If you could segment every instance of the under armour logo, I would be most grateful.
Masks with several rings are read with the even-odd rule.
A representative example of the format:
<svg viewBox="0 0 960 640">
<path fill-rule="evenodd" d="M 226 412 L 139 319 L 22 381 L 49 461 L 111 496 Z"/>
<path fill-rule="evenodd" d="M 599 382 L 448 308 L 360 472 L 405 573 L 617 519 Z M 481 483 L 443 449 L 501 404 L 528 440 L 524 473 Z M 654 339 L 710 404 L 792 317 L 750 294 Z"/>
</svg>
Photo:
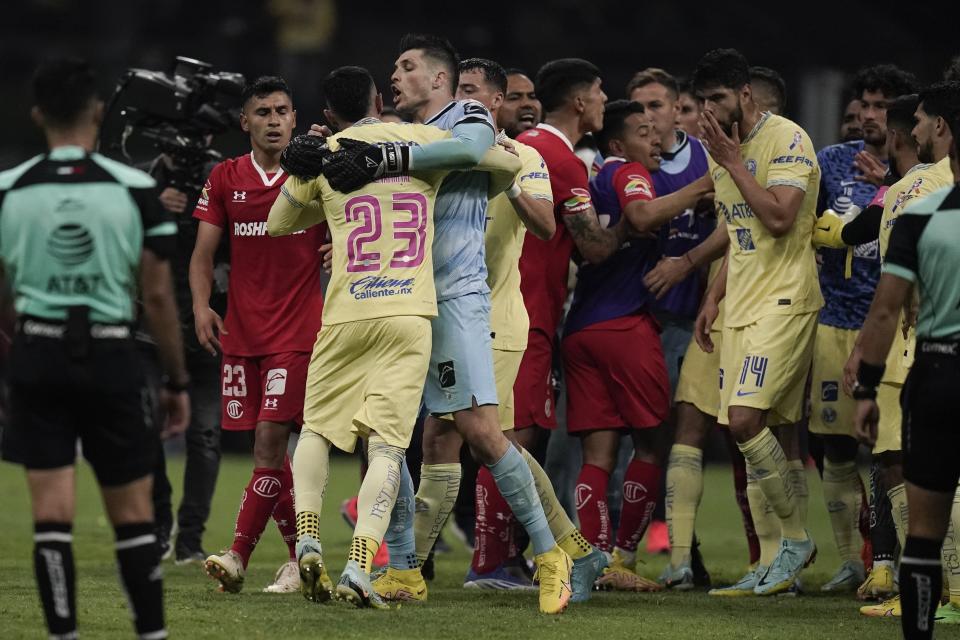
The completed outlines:
<svg viewBox="0 0 960 640">
<path fill-rule="evenodd" d="M 233 191 L 233 201 L 236 202 L 241 201 L 245 201 L 246 197 L 246 191 Z"/>
<path fill-rule="evenodd" d="M 265 408 L 270 409 L 278 409 L 278 399 L 266 399 L 264 405 Z"/>
</svg>

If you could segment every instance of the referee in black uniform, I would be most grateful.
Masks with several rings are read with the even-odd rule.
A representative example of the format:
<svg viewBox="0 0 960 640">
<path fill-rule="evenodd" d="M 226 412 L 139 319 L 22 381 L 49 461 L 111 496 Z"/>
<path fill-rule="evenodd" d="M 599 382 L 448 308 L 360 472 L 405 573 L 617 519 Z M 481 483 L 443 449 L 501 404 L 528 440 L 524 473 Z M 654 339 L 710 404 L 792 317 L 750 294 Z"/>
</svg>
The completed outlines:
<svg viewBox="0 0 960 640">
<path fill-rule="evenodd" d="M 50 151 L 0 175 L 0 261 L 13 293 L 18 322 L 8 366 L 11 401 L 10 426 L 3 432 L 2 457 L 25 466 L 35 526 L 34 560 L 37 582 L 51 638 L 75 638 L 77 631 L 72 533 L 75 505 L 75 459 L 78 439 L 101 487 L 107 514 L 115 529 L 119 574 L 131 608 L 138 637 L 151 640 L 167 637 L 163 619 L 162 584 L 151 497 L 152 474 L 161 428 L 153 419 L 151 399 L 132 338 L 134 299 L 139 288 L 146 320 L 155 339 L 170 387 L 163 395 L 169 431 L 184 430 L 189 419 L 189 400 L 184 390 L 189 381 L 184 367 L 181 338 L 168 261 L 176 228 L 159 206 L 152 177 L 92 152 L 103 111 L 92 70 L 84 61 L 64 59 L 45 62 L 35 74 L 33 119 L 44 130 Z"/>
<path fill-rule="evenodd" d="M 894 225 L 883 266 L 883 273 L 860 338 L 862 353 L 854 396 L 858 401 L 854 422 L 858 437 L 869 445 L 876 441 L 879 410 L 875 398 L 895 332 L 900 329 L 900 313 L 917 288 L 920 304 L 917 320 L 915 359 L 902 393 L 904 475 L 909 509 L 908 528 L 899 571 L 903 635 L 908 640 L 932 638 L 934 619 L 942 591 L 941 549 L 949 522 L 954 494 L 960 478 L 960 427 L 956 400 L 960 387 L 960 184 L 936 191 L 906 208 Z M 955 182 L 960 183 L 960 170 L 957 150 L 960 135 L 954 134 L 950 160 Z M 960 109 L 947 119 L 939 118 L 936 126 L 950 127 L 951 132 L 960 132 Z"/>
</svg>

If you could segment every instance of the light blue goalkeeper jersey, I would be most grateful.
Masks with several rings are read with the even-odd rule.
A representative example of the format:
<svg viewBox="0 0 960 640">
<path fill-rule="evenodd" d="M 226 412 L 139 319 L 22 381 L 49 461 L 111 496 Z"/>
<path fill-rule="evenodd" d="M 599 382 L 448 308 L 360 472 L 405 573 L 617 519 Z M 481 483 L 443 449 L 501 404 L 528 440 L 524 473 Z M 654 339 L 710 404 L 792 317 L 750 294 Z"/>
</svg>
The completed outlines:
<svg viewBox="0 0 960 640">
<path fill-rule="evenodd" d="M 479 171 L 459 171 L 450 173 L 440 187 L 435 205 L 433 252 L 434 274 L 438 302 L 473 293 L 489 293 L 485 260 L 485 232 L 487 216 L 489 175 Z M 457 131 L 458 126 L 484 123 L 491 128 L 489 147 L 494 144 L 496 128 L 489 111 L 475 99 L 452 102 L 425 123 L 446 130 Z"/>
</svg>

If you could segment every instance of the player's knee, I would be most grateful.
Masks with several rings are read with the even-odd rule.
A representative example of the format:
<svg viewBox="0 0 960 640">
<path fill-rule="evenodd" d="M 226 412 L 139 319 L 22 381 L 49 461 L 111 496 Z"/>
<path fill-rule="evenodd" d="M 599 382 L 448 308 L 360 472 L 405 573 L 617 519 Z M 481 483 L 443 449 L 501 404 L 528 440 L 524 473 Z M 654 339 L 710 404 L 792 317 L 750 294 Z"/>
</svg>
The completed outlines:
<svg viewBox="0 0 960 640">
<path fill-rule="evenodd" d="M 282 467 L 287 452 L 288 432 L 286 428 L 278 425 L 271 425 L 272 428 L 262 428 L 258 424 L 254 447 L 254 461 L 256 466 L 275 469 Z"/>
<path fill-rule="evenodd" d="M 387 458 L 390 462 L 395 463 L 398 467 L 403 464 L 405 450 L 403 448 L 391 445 L 378 436 L 371 436 L 368 445 L 368 457 L 371 461 L 375 458 L 380 457 Z"/>
<path fill-rule="evenodd" d="M 849 436 L 829 435 L 823 436 L 824 454 L 825 458 L 832 463 L 841 463 L 848 462 L 855 460 L 858 448 L 858 442 Z"/>
<path fill-rule="evenodd" d="M 740 407 L 730 407 L 729 414 L 729 428 L 736 441 L 741 442 L 745 442 L 753 438 L 760 433 L 764 426 L 763 421 L 763 415 L 761 411 Z"/>
</svg>

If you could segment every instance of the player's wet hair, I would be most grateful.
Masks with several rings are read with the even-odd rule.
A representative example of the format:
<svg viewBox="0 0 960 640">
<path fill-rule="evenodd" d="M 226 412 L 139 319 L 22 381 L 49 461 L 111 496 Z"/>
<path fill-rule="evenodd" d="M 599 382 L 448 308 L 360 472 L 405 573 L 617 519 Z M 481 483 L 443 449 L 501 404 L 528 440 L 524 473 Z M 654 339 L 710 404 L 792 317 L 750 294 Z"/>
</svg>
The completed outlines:
<svg viewBox="0 0 960 640">
<path fill-rule="evenodd" d="M 632 114 L 645 113 L 644 106 L 638 102 L 627 100 L 618 100 L 606 103 L 603 120 L 603 129 L 595 135 L 599 150 L 605 156 L 609 154 L 609 144 L 612 140 L 621 138 L 624 132 L 626 119 Z"/>
<path fill-rule="evenodd" d="M 857 74 L 854 83 L 854 96 L 860 99 L 865 91 L 879 92 L 888 98 L 915 93 L 918 89 L 918 84 L 915 75 L 892 64 L 880 64 L 861 69 Z"/>
<path fill-rule="evenodd" d="M 321 90 L 328 106 L 338 117 L 348 122 L 356 122 L 367 116 L 370 110 L 372 97 L 371 89 L 375 87 L 374 79 L 367 69 L 357 66 L 344 66 L 336 69 L 326 76 L 321 84 Z"/>
<path fill-rule="evenodd" d="M 894 130 L 912 140 L 911 133 L 915 125 L 915 112 L 919 103 L 919 96 L 915 93 L 898 96 L 887 102 L 887 111 L 886 109 L 887 128 Z"/>
<path fill-rule="evenodd" d="M 245 106 L 252 97 L 262 98 L 277 92 L 283 92 L 290 98 L 291 104 L 293 100 L 292 92 L 285 80 L 277 76 L 260 76 L 245 86 L 241 94 L 241 105 Z"/>
<path fill-rule="evenodd" d="M 542 105 L 544 112 L 548 113 L 557 110 L 568 100 L 575 91 L 593 84 L 600 76 L 600 70 L 593 64 L 585 60 L 577 58 L 565 58 L 551 61 L 543 65 L 537 73 L 535 84 L 535 91 Z"/>
<path fill-rule="evenodd" d="M 51 58 L 41 63 L 34 73 L 32 84 L 34 103 L 39 109 L 47 123 L 55 127 L 68 127 L 76 123 L 79 118 L 97 97 L 97 78 L 91 66 L 84 60 L 76 58 Z"/>
<path fill-rule="evenodd" d="M 952 124 L 960 112 L 960 82 L 954 81 L 940 81 L 922 89 L 919 94 L 919 101 L 922 105 L 924 113 L 930 116 L 943 118 L 951 127 L 951 134 L 954 130 Z"/>
<path fill-rule="evenodd" d="M 498 63 L 489 59 L 479 58 L 469 58 L 460 63 L 458 69 L 459 74 L 469 71 L 480 70 L 486 82 L 501 92 L 505 94 L 507 90 L 507 74 L 503 67 Z"/>
<path fill-rule="evenodd" d="M 750 82 L 750 67 L 745 57 L 737 49 L 712 49 L 700 59 L 694 71 L 691 83 L 695 91 L 716 87 L 720 87 L 738 90 Z"/>
<path fill-rule="evenodd" d="M 636 73 L 631 79 L 626 86 L 625 94 L 628 98 L 634 90 L 655 83 L 660 84 L 666 88 L 672 93 L 674 101 L 679 98 L 679 84 L 673 76 L 663 69 L 659 68 L 650 67 Z"/>
<path fill-rule="evenodd" d="M 422 50 L 425 57 L 429 58 L 445 67 L 451 79 L 451 93 L 455 91 L 459 83 L 459 75 L 458 71 L 459 57 L 456 50 L 447 38 L 429 34 L 408 33 L 401 38 L 399 50 L 400 55 L 409 50 L 417 49 Z"/>
<path fill-rule="evenodd" d="M 786 91 L 786 84 L 782 76 L 776 71 L 770 68 L 762 66 L 752 66 L 749 70 L 752 85 L 758 82 L 767 84 L 772 89 L 775 96 L 779 112 L 783 112 L 785 110 L 787 98 Z"/>
</svg>

